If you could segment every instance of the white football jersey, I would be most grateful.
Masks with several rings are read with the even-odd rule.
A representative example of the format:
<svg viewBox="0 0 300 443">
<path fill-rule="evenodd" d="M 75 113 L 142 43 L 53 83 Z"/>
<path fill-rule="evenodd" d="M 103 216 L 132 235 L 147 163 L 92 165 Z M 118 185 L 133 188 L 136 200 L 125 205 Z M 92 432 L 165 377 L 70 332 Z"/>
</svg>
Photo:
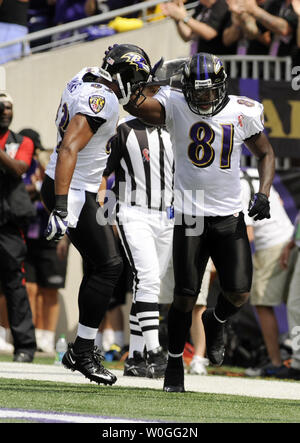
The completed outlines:
<svg viewBox="0 0 300 443">
<path fill-rule="evenodd" d="M 77 160 L 70 187 L 97 193 L 102 177 L 106 165 L 109 153 L 107 146 L 109 141 L 115 134 L 119 116 L 119 104 L 116 96 L 111 89 L 102 84 L 94 82 L 85 82 L 81 79 L 88 71 L 100 76 L 98 68 L 84 68 L 69 82 L 63 92 L 60 105 L 56 116 L 57 136 L 57 146 L 52 154 L 45 173 L 54 179 L 57 159 L 57 155 L 63 136 L 72 117 L 77 114 L 82 114 L 96 118 L 99 117 L 105 121 L 95 133 L 88 143 L 78 154 Z"/>
<path fill-rule="evenodd" d="M 195 216 L 224 216 L 233 214 L 242 210 L 240 174 L 240 159 L 243 140 L 263 131 L 263 105 L 246 97 L 230 96 L 227 105 L 218 113 L 212 117 L 201 117 L 190 110 L 182 92 L 166 86 L 160 89 L 154 97 L 165 107 L 166 117 L 166 126 L 169 131 L 174 149 L 175 165 L 175 212 Z"/>
</svg>

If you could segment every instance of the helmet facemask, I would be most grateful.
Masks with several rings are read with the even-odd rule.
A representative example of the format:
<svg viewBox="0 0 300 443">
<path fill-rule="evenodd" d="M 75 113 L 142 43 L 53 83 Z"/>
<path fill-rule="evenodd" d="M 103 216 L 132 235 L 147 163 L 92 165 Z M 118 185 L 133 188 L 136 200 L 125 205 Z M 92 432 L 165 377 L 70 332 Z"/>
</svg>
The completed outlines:
<svg viewBox="0 0 300 443">
<path fill-rule="evenodd" d="M 186 100 L 191 111 L 199 115 L 207 116 L 211 116 L 217 113 L 223 102 L 226 96 L 226 89 L 225 80 L 220 84 L 212 86 L 201 85 L 202 81 L 200 80 L 195 80 L 195 86 L 187 86 L 183 87 L 183 92 L 185 96 Z"/>
<path fill-rule="evenodd" d="M 181 80 L 183 92 L 188 105 L 191 111 L 198 115 L 205 116 L 212 116 L 219 112 L 226 102 L 227 93 L 226 74 L 221 60 L 212 54 L 200 53 L 191 57 L 191 58 L 183 67 Z"/>
</svg>

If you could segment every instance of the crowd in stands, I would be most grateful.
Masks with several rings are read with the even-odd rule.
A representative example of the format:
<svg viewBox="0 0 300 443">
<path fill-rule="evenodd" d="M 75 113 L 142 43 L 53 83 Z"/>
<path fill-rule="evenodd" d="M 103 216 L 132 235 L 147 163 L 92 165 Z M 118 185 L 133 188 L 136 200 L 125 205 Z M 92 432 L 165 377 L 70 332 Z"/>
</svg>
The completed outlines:
<svg viewBox="0 0 300 443">
<path fill-rule="evenodd" d="M 188 8 L 188 3 L 196 4 L 190 0 L 175 0 L 160 4 L 147 12 L 156 14 L 159 19 L 168 17 L 174 20 L 178 33 L 184 41 L 191 41 L 191 51 L 198 51 L 214 53 L 218 55 L 226 54 L 253 55 L 292 56 L 294 65 L 299 64 L 300 30 L 299 22 L 300 8 L 300 0 L 199 0 L 198 5 L 192 9 Z M 122 8 L 140 3 L 134 0 L 0 0 L 0 42 L 12 40 L 33 32 Z M 118 21 L 105 22 L 85 27 L 75 32 L 86 33 L 86 40 L 91 40 L 109 35 L 113 33 L 142 26 L 143 22 L 138 20 L 139 12 L 122 18 L 136 21 L 131 23 L 127 21 L 120 25 Z M 15 45 L 0 50 L 0 60 L 1 64 L 20 56 L 21 46 Z M 31 47 L 40 45 L 55 40 L 63 39 L 74 35 L 74 31 L 56 35 L 55 37 L 32 42 Z M 30 52 L 28 45 L 25 51 Z"/>
</svg>

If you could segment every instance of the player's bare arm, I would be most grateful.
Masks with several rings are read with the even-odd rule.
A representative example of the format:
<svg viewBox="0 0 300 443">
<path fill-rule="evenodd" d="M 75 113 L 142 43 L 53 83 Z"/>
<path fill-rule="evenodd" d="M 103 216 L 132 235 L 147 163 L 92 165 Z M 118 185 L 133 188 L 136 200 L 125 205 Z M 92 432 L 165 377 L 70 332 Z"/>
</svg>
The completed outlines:
<svg viewBox="0 0 300 443">
<path fill-rule="evenodd" d="M 55 195 L 64 195 L 68 194 L 69 188 L 75 167 L 78 153 L 85 147 L 94 134 L 85 116 L 77 113 L 71 120 L 69 124 L 59 149 L 55 175 Z"/>
<path fill-rule="evenodd" d="M 253 136 L 246 140 L 245 141 L 246 145 L 252 153 L 258 160 L 258 169 L 260 180 L 260 185 L 259 192 L 269 197 L 270 191 L 271 186 L 274 178 L 275 168 L 275 158 L 273 149 L 266 135 L 262 132 Z"/>
<path fill-rule="evenodd" d="M 105 194 L 106 194 L 108 177 L 103 175 L 102 178 L 97 195 L 97 200 L 100 206 L 104 206 Z"/>
<path fill-rule="evenodd" d="M 161 125 L 165 123 L 165 111 L 163 106 L 155 98 L 147 96 L 147 87 L 142 91 L 143 95 L 138 96 L 140 93 L 140 91 L 132 94 L 131 98 L 127 105 L 124 106 L 124 110 L 133 115 L 141 119 L 149 124 L 156 125 Z"/>
</svg>

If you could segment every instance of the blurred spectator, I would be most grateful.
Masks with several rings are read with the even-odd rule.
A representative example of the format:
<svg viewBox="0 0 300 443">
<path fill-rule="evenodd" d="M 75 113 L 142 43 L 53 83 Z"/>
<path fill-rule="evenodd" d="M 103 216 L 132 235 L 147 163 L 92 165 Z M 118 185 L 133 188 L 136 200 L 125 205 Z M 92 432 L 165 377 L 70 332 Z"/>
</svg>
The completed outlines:
<svg viewBox="0 0 300 443">
<path fill-rule="evenodd" d="M 28 32 L 27 14 L 28 10 L 29 0 L 2 0 L 0 3 L 0 42 L 3 43 L 24 37 Z M 19 58 L 23 55 L 22 44 L 18 43 L 4 48 L 0 49 L 0 65 L 12 60 Z M 30 52 L 28 44 L 25 44 L 25 55 Z"/>
<path fill-rule="evenodd" d="M 266 55 L 269 53 L 271 42 L 271 35 L 269 30 L 259 23 L 258 23 L 254 17 L 244 10 L 244 0 L 226 0 L 229 9 L 231 13 L 231 17 L 223 32 L 223 43 L 225 46 L 233 49 L 235 44 L 235 52 L 240 55 L 252 54 L 259 55 Z M 258 0 L 258 3 L 263 9 L 266 3 L 265 0 Z"/>
<path fill-rule="evenodd" d="M 161 5 L 162 11 L 165 15 L 171 17 L 175 22 L 177 26 L 177 30 L 179 34 L 184 41 L 189 41 L 193 40 L 197 41 L 197 47 L 195 52 L 206 52 L 220 55 L 230 52 L 230 48 L 226 48 L 223 44 L 222 39 L 222 35 L 225 24 L 229 21 L 230 14 L 225 0 L 200 0 L 198 6 L 196 6 L 194 14 L 190 16 L 185 8 L 183 0 L 175 0 L 172 2 L 165 3 Z"/>
<path fill-rule="evenodd" d="M 140 3 L 138 0 L 85 0 L 85 11 L 87 16 L 104 13 L 113 10 L 119 9 Z M 137 13 L 134 14 L 126 15 L 126 17 L 135 17 L 139 14 Z"/>
<path fill-rule="evenodd" d="M 125 16 L 121 14 L 112 20 L 111 19 L 100 22 L 101 26 L 99 32 L 99 27 L 94 26 L 92 31 L 94 31 L 96 35 L 99 34 L 98 37 L 102 37 L 111 34 L 115 32 L 121 32 L 133 30 L 143 26 L 143 23 L 140 19 L 135 22 L 131 19 L 137 19 L 141 13 L 138 10 L 137 12 L 129 14 Z M 102 14 L 114 10 L 123 8 L 134 5 L 140 3 L 139 1 L 135 0 L 86 0 L 85 7 L 85 11 L 87 16 Z M 108 25 L 105 29 L 104 24 Z"/>
<path fill-rule="evenodd" d="M 56 0 L 29 0 L 28 19 L 28 25 L 29 33 L 36 32 L 54 26 L 54 22 L 55 6 Z M 51 42 L 51 37 L 47 37 L 39 40 L 36 40 L 30 43 L 31 47 L 37 46 Z"/>
<path fill-rule="evenodd" d="M 297 259 L 292 279 L 289 290 L 287 306 L 288 320 L 290 335 L 292 351 L 291 365 L 288 367 L 284 366 L 275 374 L 276 378 L 285 379 L 291 379 L 300 380 L 300 296 L 299 292 L 300 282 L 300 256 L 299 252 L 300 244 L 300 211 L 296 217 L 294 234 L 292 239 L 285 248 L 281 256 L 281 266 L 283 269 L 287 269 L 290 259 L 290 255 L 293 250 L 296 249 Z"/>
<path fill-rule="evenodd" d="M 1 91 L 0 96 L 0 258 L 0 281 L 7 303 L 8 319 L 14 342 L 14 361 L 23 362 L 29 362 L 33 360 L 36 347 L 35 333 L 30 306 L 24 280 L 23 265 L 27 250 L 24 240 L 23 231 L 34 214 L 34 209 L 22 180 L 22 175 L 28 170 L 31 163 L 34 149 L 33 142 L 28 138 L 15 133 L 9 129 L 13 116 L 13 101 L 9 94 Z"/>
<path fill-rule="evenodd" d="M 241 180 L 243 196 L 243 205 L 249 240 L 253 240 L 255 251 L 253 255 L 253 277 L 250 301 L 256 309 L 269 359 L 260 367 L 246 369 L 245 374 L 249 376 L 273 376 L 283 367 L 279 343 L 279 330 L 274 308 L 282 303 L 287 301 L 289 285 L 292 277 L 296 258 L 294 253 L 284 270 L 280 265 L 280 257 L 283 250 L 289 241 L 293 232 L 293 226 L 284 208 L 282 200 L 275 189 L 271 186 L 270 199 L 270 208 L 271 218 L 259 221 L 254 220 L 248 216 L 247 210 L 249 201 L 254 194 L 258 192 L 259 186 L 258 173 L 256 169 L 249 168 L 241 174 Z"/>
<path fill-rule="evenodd" d="M 255 0 L 244 0 L 244 10 L 255 18 L 257 22 L 264 26 L 271 34 L 271 43 L 269 53 L 269 55 L 276 56 L 286 56 L 290 55 L 295 56 L 296 40 L 296 34 L 298 22 L 298 18 L 292 7 L 291 0 L 275 0 L 259 2 Z"/>
<path fill-rule="evenodd" d="M 86 0 L 85 3 L 85 12 L 87 16 L 90 16 L 105 13 L 109 11 L 110 9 L 109 5 L 109 1 L 105 0 Z"/>
<path fill-rule="evenodd" d="M 55 4 L 54 25 L 59 25 L 86 18 L 85 8 L 85 4 L 86 0 L 56 0 Z M 80 33 L 85 32 L 85 28 L 81 28 L 81 29 L 69 31 L 61 32 L 53 36 L 52 39 L 54 41 L 65 39 L 71 37 L 79 32 Z"/>
<path fill-rule="evenodd" d="M 291 1 L 293 9 L 298 18 L 297 26 L 296 39 L 296 45 L 297 47 L 295 51 L 293 62 L 294 65 L 300 65 L 300 0 L 293 0 Z"/>
<path fill-rule="evenodd" d="M 23 129 L 20 133 L 30 138 L 34 144 L 34 157 L 29 170 L 25 178 L 26 188 L 36 208 L 37 214 L 30 224 L 26 232 L 25 236 L 27 247 L 27 253 L 24 265 L 25 271 L 26 285 L 33 316 L 33 321 L 35 326 L 37 345 L 37 349 L 43 352 L 54 352 L 55 340 L 55 335 L 59 314 L 59 289 L 64 288 L 66 275 L 69 241 L 66 235 L 58 244 L 54 241 L 47 241 L 44 235 L 47 226 L 49 214 L 45 209 L 41 201 L 40 192 L 41 185 L 44 178 L 45 169 L 49 156 L 41 144 L 40 135 L 32 129 Z"/>
<path fill-rule="evenodd" d="M 104 12 L 110 9 L 108 2 L 90 2 L 87 0 L 56 0 L 56 4 L 54 22 L 56 24 L 62 24 L 82 19 L 88 16 Z M 97 25 L 90 25 L 71 31 L 67 31 L 57 34 L 53 38 L 54 41 L 68 38 L 79 33 L 87 33 L 86 40 L 92 40 L 110 35 L 116 32 L 112 29 L 106 27 L 102 29 Z"/>
<path fill-rule="evenodd" d="M 5 352 L 12 353 L 14 349 L 13 345 L 11 343 L 11 336 L 8 319 L 7 312 L 6 300 L 2 289 L 0 285 L 0 352 Z"/>
</svg>

